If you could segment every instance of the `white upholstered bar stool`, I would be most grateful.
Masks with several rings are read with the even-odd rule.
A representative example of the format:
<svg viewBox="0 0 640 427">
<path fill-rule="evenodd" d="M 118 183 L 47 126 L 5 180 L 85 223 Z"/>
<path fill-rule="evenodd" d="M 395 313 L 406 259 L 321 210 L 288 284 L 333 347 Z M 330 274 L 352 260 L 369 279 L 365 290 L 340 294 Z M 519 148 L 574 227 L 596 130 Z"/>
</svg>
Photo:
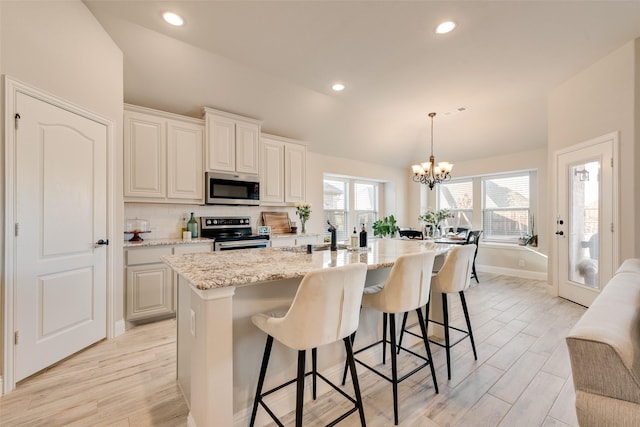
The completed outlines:
<svg viewBox="0 0 640 427">
<path fill-rule="evenodd" d="M 359 353 L 381 343 L 383 344 L 383 363 L 385 363 L 386 343 L 389 342 L 391 347 L 391 378 L 357 359 L 356 361 L 388 381 L 392 382 L 394 413 L 394 423 L 398 425 L 398 384 L 429 364 L 436 394 L 438 391 L 438 387 L 430 349 L 429 342 L 426 338 L 423 339 L 426 352 L 426 357 L 405 348 L 404 350 L 424 361 L 423 363 L 402 377 L 398 379 L 396 340 L 396 330 L 395 315 L 415 310 L 417 313 L 423 336 L 426 337 L 426 323 L 421 309 L 428 303 L 430 295 L 430 284 L 435 255 L 433 251 L 400 256 L 394 264 L 386 281 L 383 286 L 374 286 L 365 288 L 361 306 L 383 312 L 383 339 L 356 351 L 355 354 Z M 386 339 L 387 314 L 389 318 L 390 341 Z"/>
<path fill-rule="evenodd" d="M 297 382 L 296 413 L 296 426 L 302 426 L 305 376 L 313 374 L 313 399 L 316 399 L 316 376 L 320 378 L 353 403 L 354 407 L 328 425 L 334 425 L 354 412 L 359 411 L 361 426 L 366 426 L 362 402 L 352 349 L 350 335 L 356 331 L 359 323 L 359 312 L 366 275 L 367 266 L 364 262 L 340 267 L 315 270 L 307 273 L 300 283 L 292 303 L 284 317 L 273 317 L 262 313 L 252 316 L 253 323 L 268 335 L 267 339 L 251 416 L 250 426 L 254 425 L 259 403 L 265 409 L 278 425 L 282 424 L 264 401 L 264 397 L 293 383 Z M 351 368 L 355 399 L 348 395 L 317 371 L 317 347 L 343 339 L 347 355 L 347 362 Z M 262 391 L 271 350 L 274 338 L 286 346 L 298 351 L 297 377 L 266 392 Z M 307 349 L 312 349 L 312 371 L 305 374 L 305 357 Z"/>
<path fill-rule="evenodd" d="M 437 273 L 433 275 L 431 285 L 433 293 L 442 293 L 442 300 L 443 322 L 436 321 L 430 318 L 429 321 L 443 326 L 445 338 L 445 345 L 433 340 L 430 341 L 437 345 L 445 348 L 446 352 L 448 379 L 451 380 L 451 365 L 450 348 L 457 344 L 467 337 L 471 338 L 470 339 L 475 360 L 477 360 L 477 355 L 468 311 L 464 292 L 470 285 L 471 274 L 473 267 L 473 262 L 476 249 L 476 245 L 463 245 L 452 248 L 442 267 Z M 447 294 L 455 293 L 459 294 L 467 326 L 467 331 L 451 326 L 449 322 Z M 455 330 L 465 334 L 455 342 L 451 343 L 450 334 L 451 329 Z M 427 305 L 427 317 L 429 314 L 429 305 Z"/>
</svg>

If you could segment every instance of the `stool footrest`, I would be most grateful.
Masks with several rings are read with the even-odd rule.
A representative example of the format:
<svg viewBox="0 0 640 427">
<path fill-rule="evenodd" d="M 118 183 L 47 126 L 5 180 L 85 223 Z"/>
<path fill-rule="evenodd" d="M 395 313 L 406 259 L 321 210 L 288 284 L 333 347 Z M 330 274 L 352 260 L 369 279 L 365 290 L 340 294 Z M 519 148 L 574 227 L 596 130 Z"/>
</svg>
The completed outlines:
<svg viewBox="0 0 640 427">
<path fill-rule="evenodd" d="M 285 426 L 280 422 L 275 414 L 271 410 L 263 399 L 265 397 L 288 386 L 297 382 L 297 378 L 294 378 L 280 385 L 262 393 L 259 397 L 259 403 L 271 417 L 278 426 L 283 427 Z M 357 405 L 357 401 L 350 396 L 319 372 L 316 372 L 316 376 L 323 380 L 323 381 L 334 389 L 348 400 L 355 405 Z M 338 423 L 359 409 L 355 406 L 329 423 L 326 427 L 332 426 Z M 313 374 L 313 370 L 305 373 L 305 378 Z"/>
<path fill-rule="evenodd" d="M 449 325 L 449 329 L 452 329 L 459 332 L 465 334 L 455 342 L 449 344 L 450 348 L 456 345 L 462 341 L 470 336 L 469 332 L 466 330 L 460 329 L 456 327 Z M 442 348 L 446 348 L 446 344 L 437 341 L 429 338 L 429 342 L 430 342 Z M 431 320 L 428 321 L 439 325 L 444 327 L 444 324 L 442 322 Z M 416 334 L 408 330 L 404 332 L 406 332 L 412 335 L 417 336 Z"/>
<path fill-rule="evenodd" d="M 380 340 L 373 343 L 354 352 L 354 358 L 356 362 L 365 367 L 379 376 L 390 382 L 393 382 L 393 379 L 387 376 L 376 369 L 368 365 L 355 357 L 355 355 L 359 353 L 369 349 L 384 342 L 391 344 L 389 340 Z M 425 361 L 426 362 L 415 368 L 410 372 L 399 378 L 398 378 L 397 382 L 399 383 L 403 381 L 423 368 L 429 365 L 431 362 L 428 358 L 420 354 L 416 353 L 411 350 L 401 346 L 395 346 L 399 349 L 401 349 Z"/>
</svg>

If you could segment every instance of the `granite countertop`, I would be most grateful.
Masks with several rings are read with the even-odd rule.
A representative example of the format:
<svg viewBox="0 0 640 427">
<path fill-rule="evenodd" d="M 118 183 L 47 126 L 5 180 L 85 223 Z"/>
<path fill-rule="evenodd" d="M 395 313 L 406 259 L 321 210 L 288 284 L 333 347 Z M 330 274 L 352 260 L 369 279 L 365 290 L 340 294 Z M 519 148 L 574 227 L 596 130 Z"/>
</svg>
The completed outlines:
<svg viewBox="0 0 640 427">
<path fill-rule="evenodd" d="M 197 288 L 202 290 L 252 284 L 269 281 L 298 278 L 302 277 L 311 270 L 345 265 L 360 262 L 367 263 L 369 270 L 391 267 L 400 255 L 430 250 L 440 254 L 446 253 L 450 248 L 446 245 L 437 245 L 431 242 L 415 240 L 381 239 L 370 241 L 370 247 L 365 251 L 351 251 L 344 249 L 335 252 L 327 251 L 316 251 L 311 254 L 279 248 L 250 249 L 193 254 L 164 256 L 162 260 Z"/>
<path fill-rule="evenodd" d="M 192 244 L 203 243 L 211 243 L 215 240 L 206 238 L 196 238 L 189 241 L 185 241 L 180 238 L 168 238 L 164 239 L 146 239 L 141 242 L 135 242 L 125 241 L 122 248 L 145 247 L 153 246 L 172 245 Z"/>
</svg>

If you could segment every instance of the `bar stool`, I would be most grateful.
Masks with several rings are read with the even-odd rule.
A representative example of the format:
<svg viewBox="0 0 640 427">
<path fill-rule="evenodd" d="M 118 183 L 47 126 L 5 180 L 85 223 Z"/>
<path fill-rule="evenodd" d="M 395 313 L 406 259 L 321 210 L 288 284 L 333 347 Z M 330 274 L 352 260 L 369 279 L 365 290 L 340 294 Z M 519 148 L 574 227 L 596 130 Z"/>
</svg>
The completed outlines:
<svg viewBox="0 0 640 427">
<path fill-rule="evenodd" d="M 475 360 L 477 360 L 477 355 L 473 335 L 464 292 L 470 286 L 471 273 L 474 255 L 476 250 L 475 245 L 463 245 L 452 248 L 440 270 L 432 276 L 431 285 L 433 293 L 442 293 L 443 315 L 443 323 L 431 319 L 427 321 L 443 326 L 445 338 L 445 344 L 432 340 L 428 340 L 434 344 L 445 348 L 446 354 L 448 379 L 451 380 L 451 370 L 450 349 L 466 338 L 470 339 Z M 451 326 L 449 323 L 447 293 L 459 293 L 461 302 L 467 326 L 467 331 Z M 424 334 L 424 330 L 420 336 L 406 328 L 407 315 L 404 316 L 401 332 L 400 343 L 405 332 L 411 335 L 422 338 Z M 465 334 L 454 343 L 450 343 L 450 328 L 461 333 Z M 426 306 L 427 318 L 429 315 L 429 302 Z"/>
<path fill-rule="evenodd" d="M 396 343 L 396 331 L 395 314 L 416 310 L 420 325 L 423 331 L 423 336 L 426 337 L 426 324 L 421 309 L 428 303 L 430 295 L 430 284 L 435 252 L 423 252 L 414 254 L 400 256 L 394 264 L 386 281 L 383 286 L 379 285 L 365 288 L 361 306 L 383 312 L 383 339 L 354 352 L 356 354 L 382 343 L 383 347 L 383 363 L 386 363 L 386 343 L 389 342 L 391 347 L 391 365 L 392 377 L 390 378 L 372 367 L 357 359 L 357 362 L 388 381 L 392 382 L 394 411 L 394 423 L 398 425 L 398 384 L 429 364 L 436 394 L 439 392 L 428 339 L 423 339 L 426 352 L 426 357 L 407 349 L 404 350 L 421 359 L 425 362 L 400 378 L 398 378 Z M 386 338 L 387 315 L 389 319 L 390 342 Z M 345 383 L 347 366 L 345 365 L 343 384 Z M 352 340 L 356 338 L 354 333 Z"/>
<path fill-rule="evenodd" d="M 313 375 L 313 399 L 316 399 L 316 377 L 320 378 L 353 403 L 354 407 L 333 421 L 330 425 L 337 423 L 356 411 L 359 411 L 361 425 L 365 427 L 365 419 L 350 337 L 359 325 L 359 311 L 366 275 L 367 265 L 362 262 L 341 267 L 315 270 L 307 273 L 300 283 L 291 306 L 283 317 L 274 317 L 263 314 L 257 314 L 252 317 L 253 323 L 267 334 L 267 338 L 251 417 L 250 426 L 254 425 L 259 403 L 279 426 L 283 426 L 263 400 L 264 397 L 293 383 L 297 382 L 296 413 L 296 427 L 302 426 L 304 394 L 304 380 L 306 376 Z M 355 399 L 348 395 L 317 371 L 317 347 L 340 340 L 344 341 L 347 357 L 347 362 L 351 368 Z M 262 390 L 274 338 L 283 344 L 298 351 L 297 377 L 266 392 Z M 305 361 L 306 349 L 312 349 L 312 371 L 305 374 Z"/>
</svg>

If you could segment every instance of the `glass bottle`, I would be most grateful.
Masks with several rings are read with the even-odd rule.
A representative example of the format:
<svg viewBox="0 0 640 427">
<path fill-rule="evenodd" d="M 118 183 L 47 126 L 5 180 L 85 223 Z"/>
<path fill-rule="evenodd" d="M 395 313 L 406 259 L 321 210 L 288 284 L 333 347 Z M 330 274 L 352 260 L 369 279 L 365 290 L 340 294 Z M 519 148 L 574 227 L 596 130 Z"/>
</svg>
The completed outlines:
<svg viewBox="0 0 640 427">
<path fill-rule="evenodd" d="M 197 238 L 198 236 L 198 224 L 194 216 L 194 215 L 193 211 L 189 220 L 187 224 L 187 231 L 190 231 L 191 233 L 192 238 Z"/>
</svg>

